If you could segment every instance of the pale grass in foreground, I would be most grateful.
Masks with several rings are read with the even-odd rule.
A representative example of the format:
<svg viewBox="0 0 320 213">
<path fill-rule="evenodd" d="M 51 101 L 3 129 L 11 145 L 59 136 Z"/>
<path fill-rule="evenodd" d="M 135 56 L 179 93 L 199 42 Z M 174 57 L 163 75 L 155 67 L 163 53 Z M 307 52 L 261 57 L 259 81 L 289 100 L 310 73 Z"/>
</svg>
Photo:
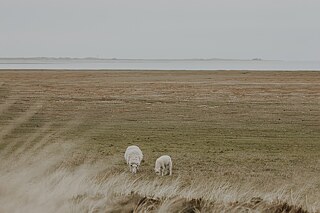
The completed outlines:
<svg viewBox="0 0 320 213">
<path fill-rule="evenodd" d="M 68 168 L 63 161 L 68 154 L 72 153 L 73 146 L 66 142 L 63 146 L 54 144 L 47 146 L 40 152 L 36 154 L 26 153 L 19 156 L 13 155 L 6 159 L 1 158 L 0 195 L 0 212 L 107 212 L 119 209 L 126 210 L 134 209 L 138 211 L 146 210 L 157 212 L 165 212 L 179 210 L 190 201 L 202 207 L 204 212 L 206 208 L 218 212 L 224 211 L 231 212 L 246 211 L 253 207 L 258 212 L 269 209 L 273 206 L 285 202 L 290 205 L 301 206 L 312 213 L 320 208 L 319 203 L 308 203 L 307 195 L 308 187 L 295 191 L 290 190 L 290 186 L 285 186 L 272 191 L 264 191 L 263 185 L 259 191 L 254 187 L 249 185 L 233 186 L 226 181 L 216 180 L 203 180 L 199 179 L 187 184 L 179 177 L 146 179 L 141 174 L 133 175 L 128 172 L 113 174 L 108 173 L 114 165 L 101 162 L 88 162 L 74 168 Z M 254 206 L 251 202 L 253 198 L 260 200 Z"/>
</svg>

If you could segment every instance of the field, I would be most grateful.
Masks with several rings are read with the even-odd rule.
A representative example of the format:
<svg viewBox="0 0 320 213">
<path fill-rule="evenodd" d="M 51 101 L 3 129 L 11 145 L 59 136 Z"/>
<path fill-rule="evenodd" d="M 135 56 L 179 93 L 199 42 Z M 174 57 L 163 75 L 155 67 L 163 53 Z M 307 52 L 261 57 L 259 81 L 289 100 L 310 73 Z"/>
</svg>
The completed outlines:
<svg viewBox="0 0 320 213">
<path fill-rule="evenodd" d="M 0 73 L 0 212 L 116 212 L 145 211 L 152 212 L 276 212 L 320 212 L 320 72 L 230 71 L 31 71 L 2 71 Z M 143 151 L 145 158 L 140 171 L 135 175 L 129 173 L 123 157 L 126 146 L 137 144 Z M 163 154 L 169 154 L 173 160 L 173 176 L 157 177 L 153 170 L 155 159 Z"/>
</svg>

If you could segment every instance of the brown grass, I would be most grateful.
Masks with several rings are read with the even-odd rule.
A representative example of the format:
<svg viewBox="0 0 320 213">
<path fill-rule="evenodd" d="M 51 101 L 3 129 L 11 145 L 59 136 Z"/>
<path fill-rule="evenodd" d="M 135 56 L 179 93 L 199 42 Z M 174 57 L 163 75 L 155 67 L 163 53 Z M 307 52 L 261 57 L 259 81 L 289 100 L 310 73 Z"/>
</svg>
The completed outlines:
<svg viewBox="0 0 320 213">
<path fill-rule="evenodd" d="M 298 212 L 304 210 L 315 212 L 320 210 L 320 76 L 318 72 L 242 72 L 238 71 L 210 72 L 206 71 L 174 72 L 147 71 L 143 72 L 126 71 L 89 72 L 67 71 L 0 71 L 0 212 L 16 211 L 33 212 L 75 212 L 144 209 L 160 212 L 183 210 L 187 211 L 244 212 L 248 211 L 269 212 Z M 140 173 L 135 176 L 129 174 L 123 159 L 123 152 L 129 144 L 138 144 L 144 153 L 145 159 Z M 155 159 L 162 154 L 171 154 L 174 164 L 173 177 L 160 178 L 155 176 L 152 169 Z"/>
</svg>

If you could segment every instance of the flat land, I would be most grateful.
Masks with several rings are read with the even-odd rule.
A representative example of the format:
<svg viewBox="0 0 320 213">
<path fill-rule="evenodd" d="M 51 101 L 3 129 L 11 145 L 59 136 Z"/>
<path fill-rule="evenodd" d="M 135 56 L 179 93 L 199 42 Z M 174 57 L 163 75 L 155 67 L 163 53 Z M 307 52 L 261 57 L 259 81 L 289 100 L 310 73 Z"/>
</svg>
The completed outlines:
<svg viewBox="0 0 320 213">
<path fill-rule="evenodd" d="M 179 179 L 185 186 L 204 180 L 209 183 L 219 180 L 236 187 L 248 186 L 265 194 L 280 188 L 286 188 L 291 194 L 288 199 L 291 203 L 300 205 L 310 211 L 320 210 L 320 72 L 229 71 L 2 71 L 0 73 L 0 134 L 1 174 L 5 169 L 14 178 L 14 170 L 8 166 L 8 159 L 24 159 L 20 166 L 31 170 L 38 165 L 34 162 L 27 165 L 27 159 L 43 155 L 44 149 L 47 153 L 38 159 L 42 162 L 49 156 L 60 155 L 62 151 L 54 151 L 45 148 L 53 144 L 68 151 L 56 162 L 45 168 L 49 170 L 57 167 L 73 171 L 85 165 L 102 165 L 103 170 L 98 172 L 97 179 L 103 179 L 105 174 L 119 174 L 128 173 L 123 157 L 126 147 L 133 144 L 138 145 L 143 151 L 145 158 L 140 171 L 136 176 L 147 181 L 154 181 L 158 179 L 153 172 L 154 163 L 157 157 L 167 153 L 173 158 L 173 177 L 166 177 L 167 182 Z M 5 180 L 0 178 L 0 190 Z M 296 191 L 297 197 L 291 197 Z"/>
</svg>

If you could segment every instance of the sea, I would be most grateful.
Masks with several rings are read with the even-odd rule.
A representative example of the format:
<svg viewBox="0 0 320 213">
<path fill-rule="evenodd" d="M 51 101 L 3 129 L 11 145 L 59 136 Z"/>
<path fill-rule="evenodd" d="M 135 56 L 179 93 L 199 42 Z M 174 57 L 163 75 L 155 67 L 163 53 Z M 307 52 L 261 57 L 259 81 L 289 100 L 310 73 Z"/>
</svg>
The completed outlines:
<svg viewBox="0 0 320 213">
<path fill-rule="evenodd" d="M 293 61 L 271 60 L 251 59 L 253 60 L 237 60 L 215 59 L 135 59 L 110 59 L 88 58 L 9 58 L 0 58 L 0 69 L 26 69 L 35 70 L 39 69 L 44 70 L 50 69 L 73 70 L 214 70 L 243 70 L 272 71 L 276 70 L 283 71 L 320 71 L 320 61 Z"/>
</svg>

